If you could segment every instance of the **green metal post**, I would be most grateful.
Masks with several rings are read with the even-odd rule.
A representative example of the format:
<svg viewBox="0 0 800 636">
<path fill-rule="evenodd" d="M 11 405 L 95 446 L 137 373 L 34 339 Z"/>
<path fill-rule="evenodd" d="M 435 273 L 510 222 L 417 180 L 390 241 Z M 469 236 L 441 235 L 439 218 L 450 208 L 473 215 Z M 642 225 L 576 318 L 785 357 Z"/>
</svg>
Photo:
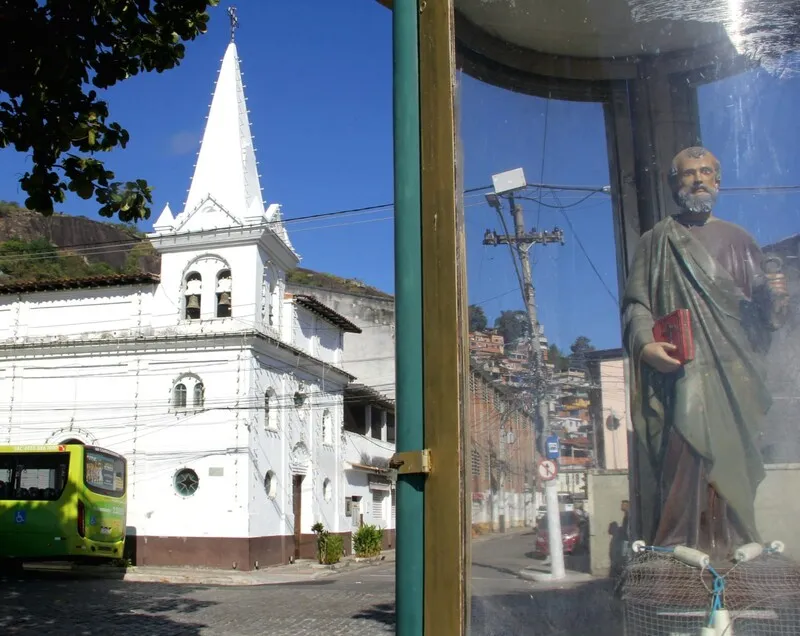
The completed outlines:
<svg viewBox="0 0 800 636">
<path fill-rule="evenodd" d="M 418 35 L 418 0 L 393 0 L 394 169 L 395 235 L 396 411 L 396 446 L 398 452 L 424 449 L 422 288 L 421 215 L 421 179 Z M 401 636 L 423 636 L 424 585 L 424 477 L 420 475 L 398 475 L 397 484 L 396 635 Z"/>
</svg>

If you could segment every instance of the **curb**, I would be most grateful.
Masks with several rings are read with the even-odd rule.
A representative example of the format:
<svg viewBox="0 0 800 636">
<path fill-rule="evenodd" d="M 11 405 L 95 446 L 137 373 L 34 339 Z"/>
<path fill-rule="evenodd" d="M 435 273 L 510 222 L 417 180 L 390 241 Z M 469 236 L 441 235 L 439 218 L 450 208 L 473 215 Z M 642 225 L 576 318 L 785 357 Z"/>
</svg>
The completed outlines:
<svg viewBox="0 0 800 636">
<path fill-rule="evenodd" d="M 364 558 L 350 557 L 336 564 L 326 565 L 311 562 L 299 568 L 293 565 L 280 565 L 253 571 L 244 572 L 180 568 L 137 567 L 133 566 L 126 568 L 101 565 L 83 565 L 52 563 L 26 564 L 19 573 L 62 574 L 84 579 L 115 580 L 127 582 L 188 585 L 227 586 L 258 586 L 309 582 L 329 577 L 341 572 L 361 569 L 382 563 L 394 561 L 394 550 L 375 557 Z"/>
<path fill-rule="evenodd" d="M 63 574 L 84 579 L 107 580 L 115 580 L 127 582 L 217 586 L 253 586 L 308 582 L 333 575 L 335 572 L 331 570 L 324 570 L 285 572 L 269 572 L 268 569 L 251 572 L 231 573 L 196 570 L 173 570 L 156 569 L 153 571 L 139 570 L 135 566 L 127 569 L 101 566 L 54 566 L 38 565 L 25 567 L 23 573 L 46 573 Z"/>
<path fill-rule="evenodd" d="M 475 536 L 471 538 L 472 544 L 496 539 L 518 537 L 529 532 L 533 532 L 533 528 L 529 527 L 517 527 L 519 528 L 514 528 L 502 533 L 498 532 L 487 533 Z"/>
<path fill-rule="evenodd" d="M 553 579 L 550 572 L 536 569 L 527 568 L 518 572 L 521 578 L 542 584 L 546 584 L 555 587 L 565 585 L 572 585 L 589 582 L 595 579 L 592 575 L 587 573 L 567 571 L 564 578 L 560 579 Z"/>
<path fill-rule="evenodd" d="M 121 579 L 126 582 L 145 583 L 157 583 L 175 585 L 224 586 L 242 587 L 247 586 L 264 586 L 285 584 L 302 583 L 313 581 L 333 575 L 334 571 L 326 571 L 322 570 L 310 576 L 296 575 L 274 575 L 269 579 L 257 578 L 245 575 L 238 577 L 227 576 L 223 575 L 199 576 L 192 574 L 183 575 L 177 574 L 163 575 L 154 573 L 128 572 Z"/>
</svg>

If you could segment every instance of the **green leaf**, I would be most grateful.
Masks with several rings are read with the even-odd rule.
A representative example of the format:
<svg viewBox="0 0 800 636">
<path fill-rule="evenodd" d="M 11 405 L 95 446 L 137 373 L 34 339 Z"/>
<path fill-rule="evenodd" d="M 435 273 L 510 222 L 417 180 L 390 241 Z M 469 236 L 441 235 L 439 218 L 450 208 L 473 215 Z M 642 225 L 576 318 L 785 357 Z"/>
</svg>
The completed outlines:
<svg viewBox="0 0 800 636">
<path fill-rule="evenodd" d="M 76 194 L 83 199 L 88 199 L 92 197 L 94 193 L 94 185 L 90 182 L 85 182 L 78 185 L 76 189 Z"/>
<path fill-rule="evenodd" d="M 0 147 L 13 147 L 19 152 L 30 153 L 33 164 L 31 171 L 20 178 L 20 184 L 32 209 L 51 214 L 54 201 L 63 201 L 67 190 L 98 201 L 100 214 L 130 220 L 149 218 L 152 191 L 143 180 L 132 174 L 129 197 L 125 198 L 107 185 L 115 177 L 100 161 L 66 155 L 72 152 L 85 154 L 127 147 L 130 134 L 116 122 L 106 123 L 110 108 L 91 86 L 107 88 L 143 71 L 165 71 L 179 64 L 185 53 L 184 43 L 202 34 L 209 19 L 207 9 L 218 4 L 218 0 L 157 1 L 99 0 L 95 2 L 68 2 L 70 20 L 64 20 L 60 12 L 51 10 L 53 2 L 13 2 L 3 9 L 3 27 L 6 33 L 29 35 L 4 40 L 5 54 L 16 63 L 7 66 L 0 76 L 0 93 L 5 96 L 0 105 Z"/>
</svg>

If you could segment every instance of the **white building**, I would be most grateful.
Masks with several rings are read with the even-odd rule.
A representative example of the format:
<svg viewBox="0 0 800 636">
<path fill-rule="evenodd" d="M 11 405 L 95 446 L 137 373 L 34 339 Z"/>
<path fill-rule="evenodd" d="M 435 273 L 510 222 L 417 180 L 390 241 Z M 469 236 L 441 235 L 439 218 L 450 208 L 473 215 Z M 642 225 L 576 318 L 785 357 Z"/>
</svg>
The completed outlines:
<svg viewBox="0 0 800 636">
<path fill-rule="evenodd" d="M 344 446 L 345 496 L 345 514 L 354 528 L 363 523 L 373 524 L 384 528 L 384 546 L 390 547 L 394 546 L 396 507 L 396 475 L 389 467 L 389 461 L 395 450 L 395 439 L 396 429 L 394 401 L 368 386 L 356 383 L 345 390 L 345 409 L 343 442 Z"/>
<path fill-rule="evenodd" d="M 359 383 L 365 384 L 392 401 L 395 396 L 395 351 L 394 300 L 393 296 L 354 280 L 343 279 L 330 275 L 299 268 L 293 272 L 292 282 L 287 282 L 287 291 L 293 294 L 310 294 L 359 327 L 362 333 L 345 333 L 341 368 L 358 378 Z"/>
<path fill-rule="evenodd" d="M 345 333 L 341 368 L 357 377 L 359 384 L 350 386 L 345 390 L 344 435 L 344 491 L 346 516 L 354 528 L 364 522 L 384 528 L 384 546 L 394 546 L 395 512 L 396 507 L 395 476 L 388 468 L 389 460 L 395 451 L 395 407 L 394 398 L 395 376 L 394 300 L 392 296 L 358 282 L 299 268 L 292 272 L 292 282 L 287 282 L 287 290 L 294 295 L 312 295 L 359 327 L 361 333 Z"/>
<path fill-rule="evenodd" d="M 360 332 L 358 327 L 311 296 L 285 294 L 285 273 L 300 261 L 283 227 L 279 205 L 265 205 L 262 199 L 235 44 L 225 52 L 187 202 L 175 218 L 167 205 L 156 222 L 150 239 L 161 256 L 161 275 L 112 276 L 90 279 L 0 285 L 0 444 L 61 443 L 72 439 L 124 453 L 128 461 L 128 532 L 134 536 L 138 564 L 189 564 L 246 569 L 313 555 L 312 525 L 319 520 L 332 532 L 349 534 L 352 525 L 345 512 L 344 468 L 348 445 L 343 430 L 343 392 L 353 377 L 341 369 L 343 334 Z"/>
</svg>

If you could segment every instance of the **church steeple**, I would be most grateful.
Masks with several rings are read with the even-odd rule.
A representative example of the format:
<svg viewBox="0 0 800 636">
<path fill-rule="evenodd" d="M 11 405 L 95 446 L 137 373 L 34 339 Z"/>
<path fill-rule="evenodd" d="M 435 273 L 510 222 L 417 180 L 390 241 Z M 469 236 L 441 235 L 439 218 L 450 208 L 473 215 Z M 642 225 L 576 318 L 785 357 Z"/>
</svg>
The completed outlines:
<svg viewBox="0 0 800 636">
<path fill-rule="evenodd" d="M 228 46 L 223 59 L 190 188 L 182 216 L 186 217 L 209 198 L 226 212 L 232 219 L 241 223 L 263 218 L 264 208 L 238 58 L 236 45 L 232 38 Z"/>
</svg>

